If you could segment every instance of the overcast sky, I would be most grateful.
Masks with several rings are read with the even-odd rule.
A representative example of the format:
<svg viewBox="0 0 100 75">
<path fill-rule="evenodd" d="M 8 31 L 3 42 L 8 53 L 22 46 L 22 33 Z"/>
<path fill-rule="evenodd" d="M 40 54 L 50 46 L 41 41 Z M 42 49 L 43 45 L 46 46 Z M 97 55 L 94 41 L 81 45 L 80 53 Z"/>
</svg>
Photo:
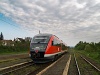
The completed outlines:
<svg viewBox="0 0 100 75">
<path fill-rule="evenodd" d="M 30 36 L 32 37 L 37 34 L 40 29 L 41 33 L 49 33 L 53 34 L 57 36 L 62 40 L 68 45 L 74 46 L 74 45 L 80 41 L 95 42 L 100 42 L 100 0 L 0 0 L 0 13 L 1 15 L 0 20 L 4 19 L 1 21 L 0 22 L 3 23 L 4 20 L 12 24 L 8 24 L 14 29 L 16 26 L 17 28 L 16 32 L 18 30 L 17 34 L 15 35 L 15 34 L 11 33 L 12 34 L 12 38 L 17 36 L 16 35 L 18 34 L 20 34 L 19 37 Z M 6 27 L 6 24 L 2 24 L 3 26 L 0 27 Z M 7 37 L 11 37 L 9 34 Z M 2 16 L 4 17 L 6 18 L 2 18 Z M 5 20 L 8 19 L 10 20 Z M 13 31 L 14 33 L 14 30 Z"/>
</svg>

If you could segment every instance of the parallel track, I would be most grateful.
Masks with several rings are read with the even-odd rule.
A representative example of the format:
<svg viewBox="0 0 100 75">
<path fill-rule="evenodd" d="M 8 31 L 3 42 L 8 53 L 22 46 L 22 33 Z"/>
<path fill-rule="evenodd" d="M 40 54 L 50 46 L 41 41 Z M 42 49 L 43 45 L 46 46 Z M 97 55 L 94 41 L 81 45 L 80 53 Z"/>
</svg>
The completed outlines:
<svg viewBox="0 0 100 75">
<path fill-rule="evenodd" d="M 95 68 L 93 69 L 100 73 L 100 69 L 98 68 L 85 58 L 81 55 L 80 57 L 88 64 L 92 66 L 92 68 Z M 82 75 L 82 74 L 80 70 L 79 64 L 78 64 L 77 60 L 80 61 L 80 60 L 76 59 L 75 53 L 74 55 L 75 62 L 77 69 L 78 75 Z"/>
<path fill-rule="evenodd" d="M 98 68 L 85 58 L 82 56 L 80 57 L 83 59 L 89 64 L 96 70 L 99 72 L 100 72 L 100 69 Z"/>
<path fill-rule="evenodd" d="M 78 63 L 77 62 L 75 54 L 74 55 L 75 63 L 77 68 L 78 74 L 79 75 L 81 75 Z"/>
<path fill-rule="evenodd" d="M 33 63 L 35 62 L 31 61 L 29 61 L 31 62 L 26 62 L 14 65 L 8 67 L 2 68 L 0 68 L 0 75 L 8 75 L 12 74 L 16 75 L 18 73 L 22 73 L 19 71 L 24 70 L 25 70 L 26 67 L 26 69 L 31 67 L 30 66 L 32 67 L 32 65 L 35 65 L 33 67 L 39 67 L 35 69 L 34 68 L 33 73 L 32 70 L 32 69 L 25 74 L 26 75 L 31 75 L 29 74 L 34 73 L 39 72 L 39 69 L 41 72 L 42 69 L 46 67 L 52 63 L 54 62 L 52 62 L 45 64 L 37 64 L 39 65 Z M 16 74 L 16 72 L 17 72 L 17 73 Z M 29 73 L 29 72 L 30 72 L 31 73 Z"/>
<path fill-rule="evenodd" d="M 28 61 L 30 62 L 26 62 L 18 64 L 11 66 L 3 68 L 0 68 L 0 71 L 1 75 L 5 75 L 13 72 L 21 69 L 32 65 L 34 64 L 33 61 Z"/>
</svg>

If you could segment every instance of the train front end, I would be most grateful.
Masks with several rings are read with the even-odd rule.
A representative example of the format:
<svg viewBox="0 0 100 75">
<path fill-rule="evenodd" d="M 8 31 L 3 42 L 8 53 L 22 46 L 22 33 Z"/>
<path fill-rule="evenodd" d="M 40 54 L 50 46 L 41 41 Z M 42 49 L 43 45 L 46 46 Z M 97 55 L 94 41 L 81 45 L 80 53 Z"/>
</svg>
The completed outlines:
<svg viewBox="0 0 100 75">
<path fill-rule="evenodd" d="M 46 57 L 45 56 L 45 52 L 47 48 L 49 40 L 50 40 L 50 36 L 46 36 L 39 34 L 41 35 L 38 35 L 32 38 L 34 39 L 31 40 L 30 47 L 30 56 L 34 63 L 44 63 L 49 61 L 51 59 Z"/>
</svg>

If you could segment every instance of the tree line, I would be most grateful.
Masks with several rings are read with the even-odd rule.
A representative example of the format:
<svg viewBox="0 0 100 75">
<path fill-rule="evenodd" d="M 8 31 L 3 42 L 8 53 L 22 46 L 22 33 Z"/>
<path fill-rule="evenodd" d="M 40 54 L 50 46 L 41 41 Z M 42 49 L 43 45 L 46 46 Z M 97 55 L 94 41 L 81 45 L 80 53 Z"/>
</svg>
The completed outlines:
<svg viewBox="0 0 100 75">
<path fill-rule="evenodd" d="M 76 43 L 75 50 L 78 50 L 84 53 L 85 51 L 85 54 L 92 58 L 97 60 L 97 62 L 98 60 L 100 64 L 100 42 L 96 43 L 93 42 L 89 43 L 81 41 L 77 44 Z"/>
<path fill-rule="evenodd" d="M 4 40 L 4 37 L 2 31 L 0 35 L 0 54 L 2 54 L 2 53 L 14 53 L 14 52 L 16 53 L 16 52 L 28 52 L 30 46 L 30 41 L 28 40 L 27 41 L 24 41 L 22 40 L 22 41 L 16 41 L 15 39 L 13 42 L 12 40 L 9 41 L 9 40 Z M 8 41 L 8 42 L 5 42 L 5 41 Z M 10 45 L 7 45 L 7 43 Z M 12 46 L 11 44 L 13 44 Z M 4 42 L 5 42 L 5 43 Z"/>
<path fill-rule="evenodd" d="M 14 44 L 14 46 L 8 46 L 10 45 L 4 46 L 1 44 L 0 47 L 0 53 L 9 53 L 22 52 L 28 52 L 30 43 L 29 41 L 19 42 L 20 41 L 15 41 Z"/>
<path fill-rule="evenodd" d="M 80 50 L 84 50 L 88 52 L 100 52 L 100 42 L 96 43 L 93 42 L 89 43 L 81 41 L 77 44 L 76 43 L 75 49 Z"/>
</svg>

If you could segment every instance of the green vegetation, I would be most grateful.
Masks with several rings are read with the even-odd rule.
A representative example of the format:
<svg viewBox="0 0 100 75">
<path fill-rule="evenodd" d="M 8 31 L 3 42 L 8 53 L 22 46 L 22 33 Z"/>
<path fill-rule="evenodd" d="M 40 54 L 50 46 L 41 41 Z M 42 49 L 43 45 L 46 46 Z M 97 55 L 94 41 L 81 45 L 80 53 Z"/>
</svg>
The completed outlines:
<svg viewBox="0 0 100 75">
<path fill-rule="evenodd" d="M 15 37 L 13 41 L 11 40 L 4 40 L 4 37 L 2 32 L 1 31 L 0 38 L 0 55 L 3 54 L 12 54 L 23 53 L 27 53 L 29 49 L 29 45 L 31 38 L 29 37 L 25 37 L 25 39 L 21 38 L 16 38 L 15 40 Z"/>
<path fill-rule="evenodd" d="M 29 41 L 25 41 L 21 42 L 17 41 L 13 41 L 13 44 L 15 45 L 5 45 L 7 46 L 3 45 L 2 44 L 0 41 L 0 54 L 13 54 L 14 53 L 15 54 L 20 53 L 24 53 L 28 52 L 29 48 Z"/>
<path fill-rule="evenodd" d="M 100 63 L 100 42 L 98 43 L 91 42 L 91 43 L 84 42 L 80 41 L 75 47 L 75 50 L 77 50 L 82 53 L 96 61 Z"/>
</svg>

